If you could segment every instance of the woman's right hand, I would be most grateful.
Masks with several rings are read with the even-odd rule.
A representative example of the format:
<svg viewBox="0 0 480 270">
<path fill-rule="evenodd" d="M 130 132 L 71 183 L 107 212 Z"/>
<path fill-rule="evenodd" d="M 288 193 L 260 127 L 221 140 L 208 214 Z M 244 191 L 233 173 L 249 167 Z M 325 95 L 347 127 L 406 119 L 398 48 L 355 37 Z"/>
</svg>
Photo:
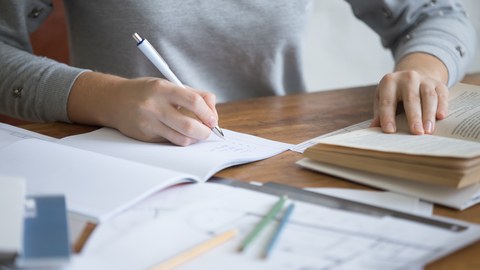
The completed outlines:
<svg viewBox="0 0 480 270">
<path fill-rule="evenodd" d="M 163 79 L 150 77 L 133 79 L 126 79 L 96 72 L 85 72 L 78 77 L 73 86 L 68 101 L 68 113 L 71 121 L 77 123 L 105 126 L 115 128 L 127 136 L 143 141 L 154 142 L 161 142 L 167 140 L 177 145 L 186 146 L 209 137 L 212 128 L 218 125 L 218 116 L 215 106 L 216 102 L 213 94 L 187 87 L 183 88 Z M 192 113 L 196 117 L 190 117 L 180 111 L 179 107 Z"/>
</svg>

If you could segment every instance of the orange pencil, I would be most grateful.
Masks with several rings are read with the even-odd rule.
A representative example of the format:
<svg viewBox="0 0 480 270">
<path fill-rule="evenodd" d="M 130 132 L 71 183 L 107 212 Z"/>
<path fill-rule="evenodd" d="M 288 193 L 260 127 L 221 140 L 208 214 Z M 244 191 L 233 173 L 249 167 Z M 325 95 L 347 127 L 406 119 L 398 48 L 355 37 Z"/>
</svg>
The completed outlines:
<svg viewBox="0 0 480 270">
<path fill-rule="evenodd" d="M 238 232 L 236 229 L 232 229 L 216 236 L 202 243 L 197 246 L 178 255 L 169 259 L 161 264 L 155 266 L 150 270 L 166 270 L 173 269 L 204 253 L 205 252 L 210 250 L 222 244 L 236 236 Z"/>
</svg>

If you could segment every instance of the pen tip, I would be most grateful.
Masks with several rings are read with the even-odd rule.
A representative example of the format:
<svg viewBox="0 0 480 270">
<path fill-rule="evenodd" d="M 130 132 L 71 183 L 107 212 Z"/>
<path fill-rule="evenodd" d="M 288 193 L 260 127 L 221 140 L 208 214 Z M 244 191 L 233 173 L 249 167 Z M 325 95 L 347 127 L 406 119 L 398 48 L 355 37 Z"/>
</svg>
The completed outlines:
<svg viewBox="0 0 480 270">
<path fill-rule="evenodd" d="M 217 126 L 213 128 L 214 133 L 215 133 L 220 137 L 223 139 L 225 139 L 225 137 L 223 131 Z"/>
</svg>

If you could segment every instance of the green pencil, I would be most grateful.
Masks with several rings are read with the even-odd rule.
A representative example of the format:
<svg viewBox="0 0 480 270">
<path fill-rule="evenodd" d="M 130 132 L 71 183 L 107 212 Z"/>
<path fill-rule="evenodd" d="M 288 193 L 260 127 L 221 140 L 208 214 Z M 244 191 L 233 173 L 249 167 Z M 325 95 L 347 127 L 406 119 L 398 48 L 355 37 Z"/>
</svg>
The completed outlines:
<svg viewBox="0 0 480 270">
<path fill-rule="evenodd" d="M 242 242 L 238 250 L 241 252 L 245 250 L 249 244 L 253 241 L 260 231 L 264 229 L 267 224 L 278 214 L 283 207 L 284 204 L 287 199 L 287 197 L 286 196 L 282 196 L 275 204 L 270 210 L 263 218 L 247 236 Z"/>
<path fill-rule="evenodd" d="M 289 218 L 293 211 L 294 207 L 294 203 L 291 203 L 286 210 L 280 221 L 280 222 L 277 227 L 269 241 L 264 251 L 263 256 L 265 258 L 267 258 L 273 249 L 274 246 L 279 238 L 280 234 L 285 226 Z"/>
</svg>

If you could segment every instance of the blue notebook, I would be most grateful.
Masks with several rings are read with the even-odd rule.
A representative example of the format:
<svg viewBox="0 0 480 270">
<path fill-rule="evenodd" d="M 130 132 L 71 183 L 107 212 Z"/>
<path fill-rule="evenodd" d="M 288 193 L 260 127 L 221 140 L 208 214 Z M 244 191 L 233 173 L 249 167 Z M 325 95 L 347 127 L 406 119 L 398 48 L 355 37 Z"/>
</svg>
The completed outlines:
<svg viewBox="0 0 480 270">
<path fill-rule="evenodd" d="M 16 260 L 17 267 L 46 267 L 50 268 L 62 266 L 69 261 L 71 252 L 69 239 L 66 206 L 65 199 L 63 195 L 53 196 L 38 196 L 28 197 L 26 200 L 24 225 L 23 244 L 22 250 Z"/>
</svg>

